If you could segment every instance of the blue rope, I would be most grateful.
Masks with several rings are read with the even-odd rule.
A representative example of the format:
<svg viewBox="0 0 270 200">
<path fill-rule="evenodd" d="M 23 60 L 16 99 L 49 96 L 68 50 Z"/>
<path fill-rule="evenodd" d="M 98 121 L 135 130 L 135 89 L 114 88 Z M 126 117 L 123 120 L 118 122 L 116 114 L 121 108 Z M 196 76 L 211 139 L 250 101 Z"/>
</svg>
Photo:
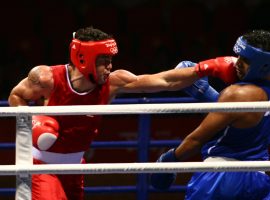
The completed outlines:
<svg viewBox="0 0 270 200">
<path fill-rule="evenodd" d="M 86 194 L 90 194 L 107 193 L 105 194 L 112 193 L 128 193 L 137 192 L 137 190 L 136 186 L 99 186 L 95 187 L 85 187 L 84 190 Z M 3 196 L 10 196 L 15 195 L 16 189 L 14 188 L 0 188 L 0 195 Z M 165 191 L 167 192 L 173 193 L 184 192 L 186 191 L 186 186 L 182 186 L 180 185 L 178 186 L 174 185 L 176 186 L 171 186 L 171 188 Z M 155 189 L 151 187 L 149 187 L 148 190 L 149 192 L 156 193 L 163 193 L 164 191 L 160 191 Z"/>
<path fill-rule="evenodd" d="M 96 141 L 91 144 L 91 148 L 137 148 L 138 146 L 138 141 Z M 149 146 L 153 148 L 156 147 L 166 147 L 170 148 L 177 147 L 180 143 L 182 141 L 176 140 L 152 140 L 151 142 L 150 140 Z M 9 149 L 15 149 L 15 143 L 0 143 L 0 149 L 6 150 Z"/>
</svg>

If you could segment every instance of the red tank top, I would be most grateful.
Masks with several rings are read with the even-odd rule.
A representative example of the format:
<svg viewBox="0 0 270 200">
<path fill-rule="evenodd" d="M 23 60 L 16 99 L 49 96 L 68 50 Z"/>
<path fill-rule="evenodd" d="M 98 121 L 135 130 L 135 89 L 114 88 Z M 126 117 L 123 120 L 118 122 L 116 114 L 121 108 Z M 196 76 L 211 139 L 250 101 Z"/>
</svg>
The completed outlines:
<svg viewBox="0 0 270 200">
<path fill-rule="evenodd" d="M 100 115 L 96 116 L 90 115 L 75 115 L 71 116 L 53 116 L 58 122 L 60 126 L 59 137 L 55 143 L 48 151 L 52 152 L 65 153 L 70 153 L 75 152 L 84 151 L 88 149 L 94 137 L 98 134 L 98 130 L 101 119 Z M 102 85 L 98 86 L 91 92 L 79 93 L 74 90 L 71 85 L 68 74 L 67 65 L 58 65 L 56 66 L 52 66 L 53 75 L 54 83 L 54 88 L 51 94 L 48 102 L 48 106 L 77 105 L 93 105 L 108 104 L 109 94 L 109 81 Z"/>
</svg>

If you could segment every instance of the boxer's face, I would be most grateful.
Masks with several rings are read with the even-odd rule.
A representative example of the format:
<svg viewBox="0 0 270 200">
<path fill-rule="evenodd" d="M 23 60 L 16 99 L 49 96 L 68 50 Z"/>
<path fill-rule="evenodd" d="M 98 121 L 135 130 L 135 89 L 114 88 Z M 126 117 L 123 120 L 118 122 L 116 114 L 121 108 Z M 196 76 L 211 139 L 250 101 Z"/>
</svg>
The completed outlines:
<svg viewBox="0 0 270 200">
<path fill-rule="evenodd" d="M 248 60 L 244 58 L 239 56 L 237 61 L 236 64 L 236 69 L 237 75 L 240 80 L 242 80 L 247 73 L 249 68 L 249 64 Z"/>
<path fill-rule="evenodd" d="M 110 74 L 112 67 L 112 56 L 106 55 L 101 55 L 97 57 L 96 62 L 96 71 L 98 82 L 98 84 L 104 84 L 107 80 Z"/>
</svg>

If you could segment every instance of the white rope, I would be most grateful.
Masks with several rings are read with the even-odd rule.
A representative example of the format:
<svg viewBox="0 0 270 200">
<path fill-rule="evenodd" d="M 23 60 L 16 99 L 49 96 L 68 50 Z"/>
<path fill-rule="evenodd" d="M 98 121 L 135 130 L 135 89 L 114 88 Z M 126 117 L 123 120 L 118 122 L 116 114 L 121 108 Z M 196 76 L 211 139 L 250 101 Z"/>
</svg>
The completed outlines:
<svg viewBox="0 0 270 200">
<path fill-rule="evenodd" d="M 14 165 L 0 165 L 0 175 L 10 175 L 33 174 L 124 174 L 147 173 L 153 173 L 176 172 L 180 173 L 191 172 L 202 172 L 211 171 L 215 172 L 226 171 L 270 171 L 270 161 L 228 161 L 224 162 L 188 162 L 166 163 L 124 163 L 102 164 L 67 164 L 63 165 L 61 164 L 33 165 L 31 166 L 27 165 L 23 166 L 23 165 L 18 166 Z"/>
<path fill-rule="evenodd" d="M 160 104 L 135 104 L 113 105 L 98 105 L 76 106 L 35 106 L 31 107 L 27 106 L 13 107 L 0 107 L 0 116 L 6 116 L 29 115 L 85 115 L 89 114 L 102 115 L 125 114 L 153 114 L 176 113 L 196 113 L 219 112 L 264 112 L 270 110 L 270 102 L 266 101 L 260 102 L 237 102 L 207 103 L 182 103 Z"/>
</svg>

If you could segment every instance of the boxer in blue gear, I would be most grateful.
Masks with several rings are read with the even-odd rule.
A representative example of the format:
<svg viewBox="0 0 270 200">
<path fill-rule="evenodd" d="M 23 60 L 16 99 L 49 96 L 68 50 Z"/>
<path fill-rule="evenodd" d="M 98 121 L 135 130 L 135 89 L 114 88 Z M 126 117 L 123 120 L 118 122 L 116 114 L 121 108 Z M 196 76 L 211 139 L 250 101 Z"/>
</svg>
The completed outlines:
<svg viewBox="0 0 270 200">
<path fill-rule="evenodd" d="M 270 117 L 269 112 L 244 112 L 240 113 L 230 112 L 211 112 L 205 118 L 198 127 L 191 132 L 173 152 L 169 150 L 168 154 L 172 154 L 178 162 L 182 162 L 201 152 L 204 162 L 219 162 L 222 166 L 222 162 L 233 161 L 269 161 L 269 150 L 268 152 L 270 133 Z M 270 101 L 270 31 L 256 30 L 242 36 L 238 39 L 234 49 L 235 53 L 239 56 L 235 66 L 239 81 L 225 88 L 220 94 L 218 98 L 218 102 L 249 102 Z M 198 172 L 194 173 L 187 186 L 185 200 L 199 200 L 197 199 L 210 200 L 222 199 L 231 200 L 270 200 L 270 178 L 265 172 L 259 171 L 241 172 Z"/>
</svg>

